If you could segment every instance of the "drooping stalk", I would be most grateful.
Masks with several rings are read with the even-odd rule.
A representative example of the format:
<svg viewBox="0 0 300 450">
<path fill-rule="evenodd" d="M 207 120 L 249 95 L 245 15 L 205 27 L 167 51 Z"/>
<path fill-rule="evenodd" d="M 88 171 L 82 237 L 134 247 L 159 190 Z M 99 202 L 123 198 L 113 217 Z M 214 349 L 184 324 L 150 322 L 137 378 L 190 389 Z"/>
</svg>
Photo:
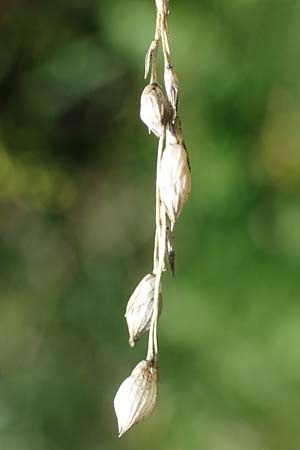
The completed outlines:
<svg viewBox="0 0 300 450">
<path fill-rule="evenodd" d="M 178 102 L 179 84 L 177 75 L 171 63 L 168 28 L 169 0 L 155 0 L 156 8 L 156 21 L 154 38 L 150 44 L 145 59 L 145 80 L 150 75 L 150 82 L 144 89 L 141 96 L 141 108 L 140 113 L 141 119 L 146 125 L 150 133 L 154 134 L 158 139 L 156 174 L 155 233 L 153 256 L 153 270 L 142 279 L 132 294 L 128 302 L 125 315 L 129 330 L 129 342 L 132 347 L 142 334 L 149 330 L 147 355 L 146 360 L 142 361 L 135 367 L 130 376 L 123 381 L 115 397 L 115 409 L 118 420 L 119 432 L 119 437 L 152 411 L 156 400 L 158 369 L 158 338 L 157 333 L 159 316 L 161 307 L 162 276 L 166 269 L 165 262 L 167 258 L 171 271 L 174 276 L 175 258 L 174 245 L 172 237 L 175 224 L 190 191 L 190 173 L 189 162 L 178 115 Z M 163 69 L 165 94 L 158 83 L 157 70 L 158 50 L 161 41 L 164 61 Z"/>
</svg>

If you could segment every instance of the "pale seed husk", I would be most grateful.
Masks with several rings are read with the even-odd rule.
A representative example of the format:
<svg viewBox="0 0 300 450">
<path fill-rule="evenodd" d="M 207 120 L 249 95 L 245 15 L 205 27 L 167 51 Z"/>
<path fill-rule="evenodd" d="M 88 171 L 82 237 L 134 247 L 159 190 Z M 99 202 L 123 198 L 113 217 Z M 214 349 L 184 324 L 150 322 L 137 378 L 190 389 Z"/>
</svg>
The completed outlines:
<svg viewBox="0 0 300 450">
<path fill-rule="evenodd" d="M 125 316 L 127 322 L 129 334 L 129 343 L 132 348 L 138 340 L 145 332 L 149 330 L 154 308 L 154 298 L 155 280 L 156 278 L 154 274 L 147 274 L 139 283 L 132 294 L 127 304 Z M 160 291 L 159 301 L 160 307 L 159 312 L 160 314 L 162 300 L 161 295 L 161 289 Z"/>
<path fill-rule="evenodd" d="M 186 149 L 183 142 L 177 142 L 171 139 L 166 141 L 166 147 L 163 153 L 160 167 L 159 182 L 159 186 L 161 199 L 164 204 L 173 228 L 176 221 L 179 216 L 184 205 L 190 193 L 191 187 L 191 176 Z"/>
<path fill-rule="evenodd" d="M 141 95 L 140 114 L 141 119 L 145 124 L 148 128 L 149 134 L 152 132 L 155 136 L 159 138 L 163 137 L 164 133 L 164 128 L 168 120 L 169 110 L 169 106 L 167 101 L 162 91 L 159 87 L 157 83 L 153 82 L 146 86 L 143 91 Z"/>
<path fill-rule="evenodd" d="M 114 400 L 114 407 L 118 422 L 119 438 L 134 425 L 150 414 L 155 404 L 157 395 L 157 385 L 158 373 L 152 362 L 143 360 L 134 368 L 130 376 L 123 381 L 116 394 Z"/>
</svg>

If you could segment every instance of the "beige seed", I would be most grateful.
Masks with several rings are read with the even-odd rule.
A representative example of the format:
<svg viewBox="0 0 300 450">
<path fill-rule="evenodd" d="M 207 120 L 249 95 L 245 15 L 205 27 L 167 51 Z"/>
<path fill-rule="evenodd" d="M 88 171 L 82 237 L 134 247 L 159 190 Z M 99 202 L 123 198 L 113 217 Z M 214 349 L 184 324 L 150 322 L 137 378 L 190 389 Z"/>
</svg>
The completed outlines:
<svg viewBox="0 0 300 450">
<path fill-rule="evenodd" d="M 190 193 L 191 187 L 191 177 L 187 154 L 185 146 L 181 141 L 176 141 L 176 137 L 168 130 L 166 145 L 161 161 L 159 179 L 159 186 L 161 199 L 164 204 L 173 227 Z"/>
<path fill-rule="evenodd" d="M 114 407 L 118 422 L 119 438 L 134 425 L 150 414 L 155 404 L 157 395 L 157 383 L 158 375 L 157 370 L 150 361 L 143 360 L 134 368 L 130 376 L 123 381 L 116 394 L 114 400 Z"/>
<path fill-rule="evenodd" d="M 127 304 L 125 316 L 127 322 L 129 334 L 129 343 L 132 348 L 138 340 L 145 332 L 149 330 L 153 312 L 154 303 L 155 275 L 153 274 L 147 274 L 139 283 L 132 294 Z M 162 302 L 160 293 L 160 307 Z"/>
<path fill-rule="evenodd" d="M 169 110 L 168 103 L 162 91 L 159 87 L 157 83 L 151 83 L 144 88 L 141 96 L 140 113 L 141 120 L 145 123 L 149 131 L 149 135 L 152 131 L 158 139 L 159 138 L 163 137 L 164 131 L 164 127 L 167 123 Z"/>
</svg>

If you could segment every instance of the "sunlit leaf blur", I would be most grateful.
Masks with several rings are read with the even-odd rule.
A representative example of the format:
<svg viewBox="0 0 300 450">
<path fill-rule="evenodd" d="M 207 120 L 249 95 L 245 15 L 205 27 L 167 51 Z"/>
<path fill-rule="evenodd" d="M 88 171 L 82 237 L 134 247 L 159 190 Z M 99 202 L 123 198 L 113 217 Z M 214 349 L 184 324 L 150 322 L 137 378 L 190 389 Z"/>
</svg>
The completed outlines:
<svg viewBox="0 0 300 450">
<path fill-rule="evenodd" d="M 146 337 L 130 350 L 124 316 L 127 300 L 140 279 L 151 270 L 154 223 L 156 137 L 149 137 L 139 118 L 139 98 L 144 86 L 144 57 L 154 31 L 154 0 L 3 0 L 0 5 L 0 450 L 151 450 L 300 450 L 300 435 L 300 41 L 299 37 L 300 3 L 294 0 L 170 0 L 170 23 L 172 58 L 180 80 L 180 113 L 192 168 L 192 192 L 176 228 L 176 277 L 164 276 L 163 311 L 159 324 L 160 378 L 157 406 L 151 416 L 118 440 L 112 401 L 119 384 L 145 356 Z"/>
</svg>

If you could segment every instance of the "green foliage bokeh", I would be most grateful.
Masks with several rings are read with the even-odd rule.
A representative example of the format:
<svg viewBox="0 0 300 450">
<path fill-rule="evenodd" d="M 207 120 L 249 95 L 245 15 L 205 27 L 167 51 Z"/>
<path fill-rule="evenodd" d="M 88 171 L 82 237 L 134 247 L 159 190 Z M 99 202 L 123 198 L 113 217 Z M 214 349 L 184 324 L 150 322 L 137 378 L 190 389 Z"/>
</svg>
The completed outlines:
<svg viewBox="0 0 300 450">
<path fill-rule="evenodd" d="M 118 441 L 112 400 L 119 384 L 146 354 L 146 338 L 130 350 L 123 314 L 128 297 L 140 279 L 150 270 L 153 244 L 156 140 L 139 120 L 139 95 L 143 88 L 144 56 L 153 34 L 155 18 L 154 0 L 54 0 L 50 2 L 15 0 L 0 3 L 0 450 L 112 450 L 119 449 L 202 450 L 299 450 L 300 446 L 300 111 L 300 47 L 299 32 L 300 2 L 293 0 L 171 0 L 170 39 L 173 62 L 181 83 L 180 112 L 192 168 L 192 193 L 176 226 L 177 273 L 174 281 L 167 273 L 164 279 L 164 306 L 159 329 L 160 363 L 160 385 L 157 405 L 153 414 Z"/>
</svg>

